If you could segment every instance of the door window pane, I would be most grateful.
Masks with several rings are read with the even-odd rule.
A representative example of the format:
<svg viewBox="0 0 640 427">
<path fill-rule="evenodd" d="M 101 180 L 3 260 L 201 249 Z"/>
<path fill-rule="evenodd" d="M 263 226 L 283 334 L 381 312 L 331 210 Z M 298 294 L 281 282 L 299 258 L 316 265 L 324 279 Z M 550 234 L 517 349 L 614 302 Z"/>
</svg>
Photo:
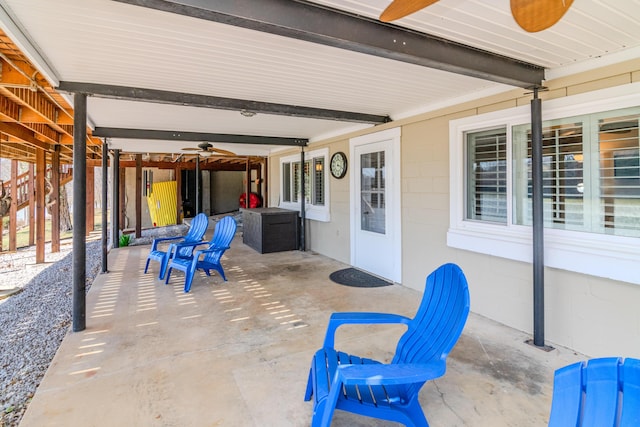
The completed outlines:
<svg viewBox="0 0 640 427">
<path fill-rule="evenodd" d="M 361 186 L 360 190 L 361 198 L 361 230 L 385 234 L 385 154 L 382 150 L 381 152 L 362 154 L 360 158 L 361 176 Z"/>
</svg>

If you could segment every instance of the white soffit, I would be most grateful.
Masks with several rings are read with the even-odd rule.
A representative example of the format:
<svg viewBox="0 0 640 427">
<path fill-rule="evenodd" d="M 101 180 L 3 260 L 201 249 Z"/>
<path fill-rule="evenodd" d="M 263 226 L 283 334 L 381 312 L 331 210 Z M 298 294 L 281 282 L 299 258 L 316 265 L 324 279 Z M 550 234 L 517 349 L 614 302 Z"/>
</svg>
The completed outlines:
<svg viewBox="0 0 640 427">
<path fill-rule="evenodd" d="M 393 116 L 431 101 L 472 92 L 496 85 L 482 80 L 429 69 L 419 66 L 283 37 L 105 0 L 67 0 L 61 3 L 44 0 L 5 0 L 29 32 L 33 40 L 51 61 L 63 80 L 148 88 L 278 103 Z"/>
<path fill-rule="evenodd" d="M 195 132 L 205 132 L 225 134 L 235 134 L 298 138 L 310 138 L 317 133 L 336 131 L 346 127 L 352 128 L 354 124 L 329 120 L 325 120 L 269 115 L 259 113 L 252 117 L 245 117 L 237 111 L 219 110 L 207 108 L 187 107 L 174 105 L 96 98 L 88 97 L 88 109 L 95 117 L 95 126 L 100 127 Z M 369 125 L 359 125 L 365 127 Z"/>
<path fill-rule="evenodd" d="M 107 0 L 0 0 L 10 11 L 35 47 L 57 72 L 60 80 L 126 86 L 390 116 L 395 119 L 510 89 L 504 85 L 359 53 Z M 576 1 L 560 22 L 548 30 L 531 34 L 519 28 L 511 16 L 509 0 L 442 0 L 393 24 L 399 25 L 475 47 L 547 67 L 549 77 L 556 70 L 569 70 L 602 64 L 600 57 L 623 58 L 625 53 L 640 50 L 640 2 L 636 0 L 609 2 L 594 0 Z M 368 126 L 351 123 L 262 115 L 247 120 L 235 112 L 89 98 L 89 117 L 97 126 L 143 128 L 268 136 L 292 136 L 318 140 Z M 389 4 L 389 0 L 314 0 L 321 4 L 375 18 Z"/>
<path fill-rule="evenodd" d="M 520 28 L 511 16 L 510 0 L 441 0 L 415 13 L 393 23 L 394 24 L 535 64 L 551 69 L 592 59 L 640 46 L 640 0 L 576 0 L 558 23 L 546 30 L 536 33 L 529 33 Z M 391 0 L 313 0 L 313 2 L 356 13 L 368 17 L 377 18 Z"/>
</svg>

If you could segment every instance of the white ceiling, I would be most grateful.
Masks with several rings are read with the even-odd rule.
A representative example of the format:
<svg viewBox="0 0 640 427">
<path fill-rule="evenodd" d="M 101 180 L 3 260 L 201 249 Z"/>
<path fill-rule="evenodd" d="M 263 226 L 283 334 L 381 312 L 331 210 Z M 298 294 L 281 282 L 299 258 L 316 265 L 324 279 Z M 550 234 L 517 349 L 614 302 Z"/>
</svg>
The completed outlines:
<svg viewBox="0 0 640 427">
<path fill-rule="evenodd" d="M 55 74 L 51 79 L 144 88 L 389 116 L 398 119 L 479 96 L 511 89 L 505 85 L 336 48 L 107 0 L 0 0 L 0 4 L 13 18 L 23 34 L 46 61 Z M 443 0 L 395 24 L 546 67 L 548 77 L 611 62 L 640 56 L 640 0 L 601 1 L 595 0 L 577 0 L 560 22 L 550 29 L 535 34 L 525 33 L 511 18 L 509 0 Z M 95 126 L 306 138 L 314 141 L 368 126 L 345 122 L 259 114 L 249 119 L 235 111 L 89 98 L 88 115 Z M 315 0 L 321 4 L 375 18 L 388 4 L 389 0 Z M 111 146 L 129 151 L 146 152 L 179 152 L 185 143 L 112 139 Z M 266 155 L 269 147 L 214 144 L 240 154 Z M 17 37 L 16 29 L 4 17 L 2 22 L 4 32 Z"/>
<path fill-rule="evenodd" d="M 509 0 L 442 0 L 395 23 L 405 27 L 549 68 L 556 68 L 634 47 L 640 47 L 640 0 L 576 0 L 560 22 L 547 30 L 537 33 L 527 33 L 516 24 L 511 15 Z M 390 0 L 313 0 L 315 2 L 371 17 L 375 17 L 389 4 Z"/>
</svg>

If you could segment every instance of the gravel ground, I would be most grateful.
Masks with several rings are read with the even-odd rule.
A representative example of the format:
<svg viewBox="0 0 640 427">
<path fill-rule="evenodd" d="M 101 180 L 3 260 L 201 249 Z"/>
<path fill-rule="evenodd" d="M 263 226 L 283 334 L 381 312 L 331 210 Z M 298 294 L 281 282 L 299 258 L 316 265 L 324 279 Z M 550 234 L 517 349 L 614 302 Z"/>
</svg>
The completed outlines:
<svg viewBox="0 0 640 427">
<path fill-rule="evenodd" d="M 0 427 L 17 426 L 64 337 L 70 329 L 72 308 L 72 250 L 71 239 L 61 244 L 61 252 L 52 254 L 48 244 L 45 250 L 46 263 L 35 265 L 35 247 L 25 248 L 12 253 L 0 253 L 0 291 L 19 288 L 23 290 L 0 301 L 0 411 Z M 100 240 L 86 243 L 86 281 L 87 291 L 101 268 L 102 250 Z M 188 226 L 180 225 L 143 231 L 142 238 L 133 240 L 130 244 L 150 244 L 154 236 L 180 235 L 186 233 Z"/>
<path fill-rule="evenodd" d="M 14 253 L 0 255 L 0 286 L 4 288 L 22 288 L 22 292 L 13 295 L 0 302 L 0 407 L 2 411 L 0 419 L 0 426 L 17 426 L 29 402 L 46 371 L 71 323 L 72 263 L 71 243 L 62 244 L 61 253 L 51 254 L 49 248 L 45 251 L 47 263 L 35 265 L 35 248 L 21 249 Z M 101 241 L 87 242 L 87 288 L 100 270 L 101 254 Z"/>
</svg>

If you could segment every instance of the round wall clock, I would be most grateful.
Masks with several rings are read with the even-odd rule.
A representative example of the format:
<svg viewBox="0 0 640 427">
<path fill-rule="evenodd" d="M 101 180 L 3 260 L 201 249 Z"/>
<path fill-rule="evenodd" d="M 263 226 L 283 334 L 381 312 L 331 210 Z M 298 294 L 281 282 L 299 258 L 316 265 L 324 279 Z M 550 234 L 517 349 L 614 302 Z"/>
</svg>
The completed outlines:
<svg viewBox="0 0 640 427">
<path fill-rule="evenodd" d="M 347 171 L 347 158 L 344 152 L 336 152 L 331 158 L 330 165 L 330 169 L 331 173 L 335 178 L 340 179 L 344 177 Z"/>
</svg>

